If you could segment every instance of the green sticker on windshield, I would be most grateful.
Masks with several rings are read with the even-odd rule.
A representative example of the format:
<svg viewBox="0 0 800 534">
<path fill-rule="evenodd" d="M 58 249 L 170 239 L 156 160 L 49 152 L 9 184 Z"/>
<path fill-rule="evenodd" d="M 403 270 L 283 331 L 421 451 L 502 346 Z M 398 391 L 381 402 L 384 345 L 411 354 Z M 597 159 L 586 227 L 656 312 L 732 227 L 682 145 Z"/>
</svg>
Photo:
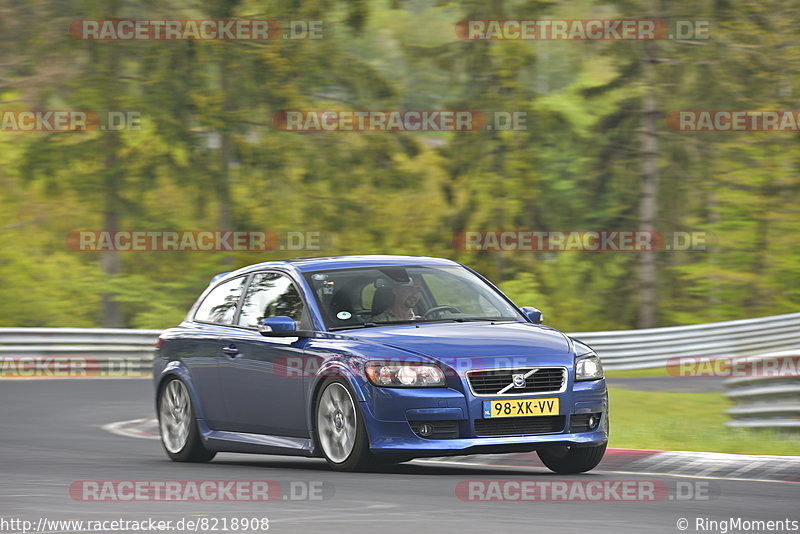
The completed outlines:
<svg viewBox="0 0 800 534">
<path fill-rule="evenodd" d="M 341 311 L 337 313 L 336 317 L 340 320 L 345 320 L 349 319 L 353 316 L 350 312 L 346 311 Z"/>
</svg>

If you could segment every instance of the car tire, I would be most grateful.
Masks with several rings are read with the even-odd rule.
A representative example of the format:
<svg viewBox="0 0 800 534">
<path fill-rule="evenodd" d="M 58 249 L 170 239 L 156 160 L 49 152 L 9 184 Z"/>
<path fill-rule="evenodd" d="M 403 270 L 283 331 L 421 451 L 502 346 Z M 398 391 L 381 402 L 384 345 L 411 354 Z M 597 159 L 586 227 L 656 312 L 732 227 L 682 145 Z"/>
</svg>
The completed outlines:
<svg viewBox="0 0 800 534">
<path fill-rule="evenodd" d="M 165 382 L 159 393 L 157 410 L 160 436 L 162 445 L 169 458 L 177 462 L 208 462 L 215 456 L 217 452 L 207 450 L 202 444 L 193 406 L 186 386 L 180 379 L 174 378 Z"/>
<path fill-rule="evenodd" d="M 355 471 L 368 470 L 376 467 L 381 464 L 369 451 L 369 440 L 362 413 L 348 384 L 343 379 L 333 378 L 325 380 L 320 388 L 315 407 L 315 425 L 317 445 L 332 469 L 338 471 Z"/>
<path fill-rule="evenodd" d="M 603 445 L 592 447 L 581 447 L 579 448 L 566 446 L 550 447 L 538 450 L 537 453 L 544 465 L 556 473 L 563 474 L 575 474 L 589 471 L 597 466 L 603 458 L 607 445 Z"/>
</svg>

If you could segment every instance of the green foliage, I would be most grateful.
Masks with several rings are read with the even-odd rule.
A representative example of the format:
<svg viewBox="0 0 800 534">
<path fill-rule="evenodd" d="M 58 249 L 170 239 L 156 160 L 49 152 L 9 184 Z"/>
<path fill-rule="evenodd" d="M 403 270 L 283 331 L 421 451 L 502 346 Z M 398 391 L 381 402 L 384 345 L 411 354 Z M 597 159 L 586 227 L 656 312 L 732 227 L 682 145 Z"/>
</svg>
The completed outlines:
<svg viewBox="0 0 800 534">
<path fill-rule="evenodd" d="M 642 98 L 651 91 L 658 97 L 659 231 L 706 231 L 713 235 L 708 251 L 656 252 L 660 324 L 692 323 L 796 311 L 800 300 L 800 253 L 796 244 L 800 190 L 796 135 L 779 133 L 676 133 L 667 129 L 662 117 L 677 109 L 795 109 L 800 61 L 790 43 L 800 8 L 777 0 L 754 3 L 611 1 L 530 2 L 521 0 L 440 2 L 393 1 L 367 2 L 240 0 L 183 2 L 34 0 L 1 8 L 0 110 L 47 109 L 135 110 L 142 115 L 142 130 L 72 134 L 0 132 L 0 325 L 118 326 L 160 328 L 175 324 L 215 273 L 256 262 L 296 255 L 387 253 L 445 256 L 470 264 L 502 287 L 519 304 L 540 307 L 551 325 L 568 330 L 633 328 L 640 305 L 638 253 L 476 253 L 454 249 L 453 234 L 465 230 L 637 230 L 642 181 Z M 647 42 L 460 41 L 453 24 L 464 18 L 687 18 L 696 19 L 713 19 L 711 40 L 694 43 L 659 41 L 652 72 L 641 68 Z M 324 21 L 324 40 L 253 42 L 79 42 L 60 30 L 76 18 L 155 18 L 249 17 Z M 142 230 L 226 229 L 321 232 L 321 251 L 250 253 L 147 252 L 112 255 L 71 251 L 64 243 L 69 231 L 113 227 Z M 273 114 L 284 109 L 468 109 L 527 113 L 527 130 L 456 133 L 290 133 L 274 128 Z"/>
</svg>

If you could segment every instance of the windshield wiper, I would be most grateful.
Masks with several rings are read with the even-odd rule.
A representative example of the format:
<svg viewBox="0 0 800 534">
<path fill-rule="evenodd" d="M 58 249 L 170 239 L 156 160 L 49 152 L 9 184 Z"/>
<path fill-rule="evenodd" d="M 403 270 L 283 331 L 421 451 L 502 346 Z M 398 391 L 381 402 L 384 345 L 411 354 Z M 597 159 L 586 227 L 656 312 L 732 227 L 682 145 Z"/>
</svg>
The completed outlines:
<svg viewBox="0 0 800 534">
<path fill-rule="evenodd" d="M 494 324 L 502 322 L 518 322 L 513 319 L 503 318 L 485 318 L 470 317 L 466 318 L 446 318 L 440 319 L 418 320 L 387 321 L 379 322 L 367 322 L 346 326 L 333 327 L 328 330 L 334 331 L 354 329 L 396 325 L 421 324 L 429 324 L 447 322 L 456 322 L 460 323 L 471 322 L 490 322 Z"/>
<path fill-rule="evenodd" d="M 345 330 L 363 328 L 375 327 L 380 326 L 376 323 L 370 322 L 364 322 L 366 323 L 361 323 L 345 326 L 341 326 L 328 328 L 331 331 Z"/>
<path fill-rule="evenodd" d="M 502 318 L 490 318 L 468 317 L 454 317 L 452 318 L 446 318 L 433 320 L 423 321 L 417 321 L 420 322 L 438 322 L 451 321 L 460 323 L 469 322 L 489 322 L 493 323 L 506 322 L 516 322 L 512 319 Z"/>
<path fill-rule="evenodd" d="M 409 324 L 414 323 L 419 321 L 408 320 L 408 321 L 381 322 L 366 322 L 347 326 L 333 327 L 328 330 L 334 331 L 353 329 L 375 327 L 389 325 L 394 325 Z"/>
</svg>

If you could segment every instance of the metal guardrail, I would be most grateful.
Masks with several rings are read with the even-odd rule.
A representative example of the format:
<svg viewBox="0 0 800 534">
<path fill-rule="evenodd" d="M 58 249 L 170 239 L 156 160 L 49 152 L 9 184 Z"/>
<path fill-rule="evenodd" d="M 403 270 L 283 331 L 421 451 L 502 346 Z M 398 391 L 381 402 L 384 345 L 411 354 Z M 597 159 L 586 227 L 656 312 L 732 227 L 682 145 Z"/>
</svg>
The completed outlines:
<svg viewBox="0 0 800 534">
<path fill-rule="evenodd" d="M 0 376 L 25 376 L 30 373 L 47 376 L 47 370 L 60 370 L 65 373 L 80 376 L 81 374 L 115 376 L 148 375 L 152 367 L 153 352 L 160 330 L 69 328 L 0 328 L 0 356 L 3 360 L 0 366 Z M 69 358 L 71 365 L 71 372 L 58 364 L 48 364 L 46 359 Z M 40 369 L 33 368 L 30 364 L 22 365 L 27 360 L 44 361 Z"/>
<path fill-rule="evenodd" d="M 582 332 L 569 334 L 595 349 L 601 357 L 605 368 L 622 370 L 652 368 L 666 366 L 670 360 L 685 357 L 722 357 L 733 358 L 766 354 L 781 351 L 800 350 L 800 312 L 767 317 L 694 325 L 636 330 L 597 332 Z"/>
<path fill-rule="evenodd" d="M 663 367 L 672 359 L 683 357 L 722 357 L 733 358 L 766 354 L 778 351 L 800 350 L 800 312 L 768 317 L 695 325 L 648 329 L 573 333 L 569 335 L 586 343 L 597 351 L 607 369 L 639 369 Z M 110 359 L 139 360 L 148 367 L 159 330 L 58 328 L 0 328 L 0 357 L 22 357 L 82 356 L 103 362 Z"/>
<path fill-rule="evenodd" d="M 778 428 L 800 430 L 800 375 L 797 368 L 798 360 L 798 351 L 792 351 L 764 355 L 740 360 L 736 363 L 748 363 L 760 371 L 752 376 L 735 377 L 725 381 L 726 395 L 734 404 L 725 412 L 733 419 L 727 425 L 733 427 Z M 764 361 L 769 361 L 772 372 L 765 372 Z"/>
</svg>

